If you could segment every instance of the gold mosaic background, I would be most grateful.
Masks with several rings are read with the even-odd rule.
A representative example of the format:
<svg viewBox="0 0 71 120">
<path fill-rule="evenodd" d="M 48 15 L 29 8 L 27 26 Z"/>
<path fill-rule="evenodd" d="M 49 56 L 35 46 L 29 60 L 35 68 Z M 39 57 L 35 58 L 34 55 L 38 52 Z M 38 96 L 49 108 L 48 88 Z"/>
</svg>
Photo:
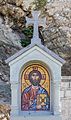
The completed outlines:
<svg viewBox="0 0 71 120">
<path fill-rule="evenodd" d="M 25 89 L 31 85 L 31 84 L 28 78 L 29 73 L 34 69 L 40 71 L 40 72 L 42 75 L 43 76 L 41 81 L 40 84 L 43 88 L 45 88 L 49 95 L 50 97 L 50 81 L 48 72 L 45 67 L 44 67 L 40 64 L 34 63 L 34 64 L 27 66 L 24 70 L 22 74 L 21 81 L 21 92 L 25 91 L 23 90 Z"/>
</svg>

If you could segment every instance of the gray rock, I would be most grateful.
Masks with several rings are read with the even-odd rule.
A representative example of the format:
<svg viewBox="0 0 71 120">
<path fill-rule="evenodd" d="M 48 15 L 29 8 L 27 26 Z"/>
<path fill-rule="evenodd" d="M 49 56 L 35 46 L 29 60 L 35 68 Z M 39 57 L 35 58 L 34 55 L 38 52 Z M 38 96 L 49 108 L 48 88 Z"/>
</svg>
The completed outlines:
<svg viewBox="0 0 71 120">
<path fill-rule="evenodd" d="M 21 47 L 20 39 L 21 39 L 17 32 L 13 32 L 13 30 L 8 26 L 10 25 L 6 25 L 2 24 L 2 20 L 1 19 L 0 26 L 0 41 L 3 41 L 4 43 L 11 44 L 12 45 Z"/>
</svg>

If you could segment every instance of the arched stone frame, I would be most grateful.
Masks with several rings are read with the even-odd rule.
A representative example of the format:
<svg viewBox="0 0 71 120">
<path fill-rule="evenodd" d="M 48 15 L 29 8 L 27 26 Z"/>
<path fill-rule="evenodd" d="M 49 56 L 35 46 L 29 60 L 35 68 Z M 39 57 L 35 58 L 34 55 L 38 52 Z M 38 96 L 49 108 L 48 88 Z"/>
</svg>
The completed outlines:
<svg viewBox="0 0 71 120">
<path fill-rule="evenodd" d="M 54 110 L 54 103 L 53 105 L 54 101 L 54 96 L 53 98 L 54 92 L 53 79 L 53 74 L 48 64 L 47 62 L 47 64 L 39 60 L 32 60 L 34 61 L 30 61 L 24 64 L 20 70 L 19 79 L 20 77 L 19 81 L 20 79 L 19 86 L 19 90 L 22 90 L 21 89 L 21 76 L 23 71 L 25 67 L 30 65 L 31 64 L 38 63 L 45 67 L 47 70 L 49 74 L 50 80 L 50 111 L 49 112 L 47 111 L 48 114 L 53 114 L 54 112 L 53 108 Z M 24 112 L 21 111 L 21 92 L 19 91 L 19 96 L 18 97 L 20 98 L 18 102 L 19 102 L 19 109 L 20 107 L 19 113 L 23 115 Z"/>
</svg>

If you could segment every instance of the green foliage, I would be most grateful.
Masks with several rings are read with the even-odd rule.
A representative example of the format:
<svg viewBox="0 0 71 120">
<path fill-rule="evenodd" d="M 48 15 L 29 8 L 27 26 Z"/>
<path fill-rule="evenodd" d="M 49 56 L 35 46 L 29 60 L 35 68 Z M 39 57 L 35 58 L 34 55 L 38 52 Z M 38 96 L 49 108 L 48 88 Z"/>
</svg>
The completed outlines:
<svg viewBox="0 0 71 120">
<path fill-rule="evenodd" d="M 33 34 L 33 28 L 31 27 L 27 27 L 29 28 L 24 28 L 22 32 L 26 35 L 24 36 L 29 36 L 27 37 L 31 38 Z"/>
<path fill-rule="evenodd" d="M 25 47 L 31 43 L 31 40 L 29 39 L 25 39 L 21 40 L 21 43 L 22 47 Z"/>
<path fill-rule="evenodd" d="M 33 35 L 33 28 L 31 27 L 27 27 L 29 28 L 24 28 L 23 31 L 22 31 L 25 36 L 25 37 L 26 38 L 21 40 L 21 44 L 24 48 L 25 47 L 31 43 L 31 39 Z"/>
<path fill-rule="evenodd" d="M 34 0 L 33 4 L 35 5 L 35 10 L 43 10 L 47 3 L 47 0 Z"/>
</svg>

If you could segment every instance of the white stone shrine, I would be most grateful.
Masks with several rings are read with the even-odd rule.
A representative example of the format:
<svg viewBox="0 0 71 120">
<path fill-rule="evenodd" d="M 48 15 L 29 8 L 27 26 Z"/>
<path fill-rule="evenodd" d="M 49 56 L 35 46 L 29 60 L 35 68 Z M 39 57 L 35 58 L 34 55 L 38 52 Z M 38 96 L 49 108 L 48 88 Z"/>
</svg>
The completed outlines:
<svg viewBox="0 0 71 120">
<path fill-rule="evenodd" d="M 34 11 L 32 15 L 33 15 L 33 19 L 27 18 L 27 25 L 30 24 L 34 24 L 34 30 L 33 37 L 31 41 L 31 44 L 21 50 L 17 53 L 6 60 L 6 63 L 9 63 L 10 69 L 10 74 L 11 92 L 12 97 L 11 100 L 11 115 L 10 119 L 13 120 L 34 120 L 38 119 L 43 120 L 62 120 L 61 116 L 61 112 L 60 95 L 60 91 L 61 73 L 61 67 L 65 62 L 65 60 L 64 60 L 47 48 L 41 44 L 41 41 L 39 37 L 38 30 L 38 26 L 40 25 L 44 25 L 45 27 L 45 18 L 43 19 L 39 19 L 39 13 L 36 11 Z M 49 96 L 49 104 L 50 102 L 49 111 L 48 108 L 48 104 L 46 103 L 44 106 L 44 104 L 37 106 L 39 107 L 35 110 L 31 110 L 31 107 L 27 107 L 25 108 L 24 106 L 23 111 L 21 107 L 22 102 L 21 92 L 23 89 L 25 92 L 24 88 L 27 88 L 28 84 L 31 84 L 27 81 L 28 79 L 28 75 L 33 68 L 35 72 L 37 69 L 42 72 L 43 76 L 41 85 L 44 89 L 43 91 L 46 91 L 47 89 Z M 23 102 L 25 98 L 25 96 L 29 95 L 29 93 L 27 89 L 26 89 L 27 91 L 23 98 Z M 45 81 L 47 81 L 45 87 L 45 89 L 43 84 L 42 83 Z M 43 98 L 41 103 L 44 102 L 44 99 Z M 45 108 L 46 106 L 47 108 L 47 109 Z M 47 74 L 47 73 L 48 73 L 48 77 Z M 31 99 L 31 94 L 30 97 Z M 27 98 L 26 101 L 27 103 Z M 41 109 L 38 108 L 40 107 Z M 47 71 L 49 72 L 45 72 Z M 25 82 L 26 80 L 26 84 Z M 28 88 L 30 88 L 29 86 Z M 36 88 L 35 86 L 34 88 Z M 26 106 L 26 102 L 25 105 Z M 29 104 L 31 104 L 30 102 Z M 47 104 L 47 106 L 45 105 Z M 24 92 L 23 93 L 24 95 Z"/>
</svg>

